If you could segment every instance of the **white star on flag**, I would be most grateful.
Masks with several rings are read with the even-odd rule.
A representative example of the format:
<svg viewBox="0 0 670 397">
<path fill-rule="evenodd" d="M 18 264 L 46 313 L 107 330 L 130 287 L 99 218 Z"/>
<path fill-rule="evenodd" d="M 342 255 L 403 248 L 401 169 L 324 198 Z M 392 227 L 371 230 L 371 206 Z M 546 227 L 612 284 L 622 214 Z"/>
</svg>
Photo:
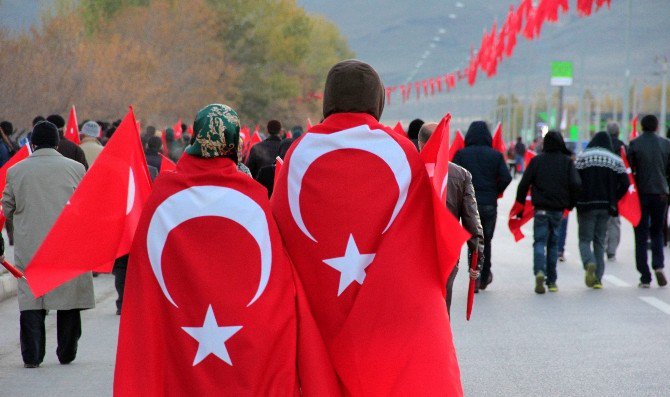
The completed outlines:
<svg viewBox="0 0 670 397">
<path fill-rule="evenodd" d="M 338 297 L 351 284 L 355 281 L 362 285 L 366 276 L 365 270 L 374 260 L 375 254 L 362 254 L 360 253 L 352 235 L 350 235 L 344 256 L 340 257 L 322 260 L 324 263 L 341 273 L 338 291 Z"/>
<path fill-rule="evenodd" d="M 211 303 L 208 308 L 204 322 L 202 327 L 182 327 L 183 330 L 196 340 L 199 344 L 198 350 L 194 359 L 193 366 L 198 364 L 210 354 L 213 354 L 231 366 L 233 365 L 230 357 L 225 345 L 225 342 L 242 328 L 242 326 L 232 326 L 222 327 L 218 326 Z"/>
</svg>

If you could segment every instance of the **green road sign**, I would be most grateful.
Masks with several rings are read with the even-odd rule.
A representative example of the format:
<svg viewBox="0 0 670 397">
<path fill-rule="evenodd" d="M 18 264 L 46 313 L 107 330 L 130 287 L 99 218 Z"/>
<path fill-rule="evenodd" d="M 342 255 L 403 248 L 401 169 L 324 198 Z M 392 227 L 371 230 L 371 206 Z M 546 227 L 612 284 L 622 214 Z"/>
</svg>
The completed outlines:
<svg viewBox="0 0 670 397">
<path fill-rule="evenodd" d="M 573 81 L 573 66 L 572 62 L 560 61 L 554 61 L 551 65 L 551 86 L 568 86 L 572 85 Z"/>
</svg>

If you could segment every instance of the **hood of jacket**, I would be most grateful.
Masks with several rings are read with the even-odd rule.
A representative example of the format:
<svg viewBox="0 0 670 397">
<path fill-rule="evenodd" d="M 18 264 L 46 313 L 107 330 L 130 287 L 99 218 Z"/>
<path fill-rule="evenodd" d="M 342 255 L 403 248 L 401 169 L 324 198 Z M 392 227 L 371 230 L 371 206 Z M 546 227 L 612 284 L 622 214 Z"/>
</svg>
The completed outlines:
<svg viewBox="0 0 670 397">
<path fill-rule="evenodd" d="M 464 140 L 465 146 L 485 146 L 492 147 L 492 136 L 489 128 L 486 122 L 482 121 L 474 121 L 469 127 Z"/>
</svg>

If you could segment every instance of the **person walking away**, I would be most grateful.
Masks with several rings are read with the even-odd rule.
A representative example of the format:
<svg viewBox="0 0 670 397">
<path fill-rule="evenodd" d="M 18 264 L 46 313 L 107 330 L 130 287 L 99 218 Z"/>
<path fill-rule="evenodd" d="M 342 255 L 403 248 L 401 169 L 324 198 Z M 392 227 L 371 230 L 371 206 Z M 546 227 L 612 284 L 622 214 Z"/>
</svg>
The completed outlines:
<svg viewBox="0 0 670 397">
<path fill-rule="evenodd" d="M 101 129 L 97 122 L 93 121 L 88 121 L 83 126 L 81 131 L 82 139 L 80 146 L 84 153 L 86 161 L 90 168 L 93 164 L 103 149 L 103 147 L 99 140 Z"/>
<path fill-rule="evenodd" d="M 11 157 L 15 151 L 12 143 L 9 137 L 13 134 L 13 126 L 11 122 L 7 121 L 2 121 L 0 124 L 0 167 L 6 163 Z"/>
<path fill-rule="evenodd" d="M 524 206 L 527 194 L 531 188 L 532 203 L 535 208 L 534 221 L 534 244 L 533 269 L 535 277 L 535 292 L 539 294 L 545 294 L 545 283 L 550 292 L 558 292 L 556 266 L 558 255 L 558 229 L 565 210 L 570 210 L 575 207 L 581 184 L 581 180 L 570 157 L 571 153 L 566 147 L 563 139 L 559 132 L 552 130 L 545 135 L 543 142 L 543 152 L 531 160 L 519 184 L 517 191 L 516 201 Z"/>
<path fill-rule="evenodd" d="M 46 121 L 48 121 L 55 125 L 58 129 L 59 135 L 59 142 L 57 151 L 65 157 L 81 163 L 85 168 L 87 170 L 89 166 L 86 160 L 83 150 L 76 144 L 64 138 L 64 133 L 63 129 L 65 126 L 65 121 L 62 116 L 54 114 L 47 117 Z"/>
<path fill-rule="evenodd" d="M 471 279 L 477 279 L 482 266 L 484 255 L 484 240 L 483 231 L 479 217 L 471 173 L 450 161 L 448 170 L 447 193 L 447 209 L 453 214 L 456 219 L 460 220 L 463 226 L 472 236 L 468 241 L 468 261 L 467 266 Z M 421 128 L 418 135 L 418 146 L 420 152 L 437 127 L 438 123 L 425 123 Z M 457 263 L 448 278 L 446 299 L 447 309 L 450 314 L 453 285 L 459 268 Z M 478 268 L 474 270 L 470 269 L 470 262 L 472 254 L 475 250 L 478 254 Z"/>
<path fill-rule="evenodd" d="M 639 193 L 642 217 L 640 222 L 635 229 L 635 249 L 637 270 L 641 274 L 639 287 L 649 289 L 652 277 L 647 260 L 647 240 L 651 238 L 652 266 L 659 286 L 664 286 L 668 283 L 664 274 L 663 231 L 669 194 L 668 179 L 670 175 L 670 141 L 657 135 L 658 119 L 653 115 L 647 115 L 641 119 L 642 134 L 630 142 L 629 155 L 629 161 Z"/>
<path fill-rule="evenodd" d="M 582 261 L 585 271 L 585 283 L 588 288 L 602 289 L 602 278 L 605 268 L 605 243 L 608 224 L 611 218 L 617 214 L 617 205 L 619 201 L 627 192 L 629 183 L 623 162 L 619 156 L 615 155 L 609 134 L 603 131 L 596 134 L 583 152 L 578 155 L 575 164 L 582 182 L 582 189 L 576 205 L 578 214 L 579 238 L 579 248 Z"/>
<path fill-rule="evenodd" d="M 276 168 L 276 163 L 270 164 L 272 165 L 262 167 L 258 172 L 257 181 L 267 189 L 268 193 L 268 198 L 270 198 L 272 194 L 274 187 L 275 172 Z M 278 157 L 284 160 L 285 156 L 292 144 L 296 140 L 293 138 L 288 138 L 282 140 L 279 148 Z"/>
<path fill-rule="evenodd" d="M 607 229 L 606 248 L 607 260 L 614 261 L 616 257 L 616 251 L 620 242 L 620 230 L 621 224 L 619 215 L 617 211 L 616 215 L 611 216 L 608 222 Z M 620 129 L 618 123 L 614 122 L 608 123 L 606 128 L 612 142 L 613 151 L 615 155 L 620 156 L 621 148 L 627 151 L 625 144 L 619 139 Z"/>
<path fill-rule="evenodd" d="M 264 167 L 275 163 L 275 160 L 279 153 L 279 148 L 281 143 L 281 139 L 279 135 L 282 129 L 282 126 L 280 122 L 276 120 L 270 120 L 267 125 L 268 138 L 263 141 L 258 143 L 252 147 L 246 164 L 250 171 L 253 178 L 257 180 L 259 170 Z"/>
<path fill-rule="evenodd" d="M 502 154 L 492 148 L 492 136 L 486 121 L 475 121 L 470 126 L 465 137 L 465 147 L 456 153 L 453 162 L 469 171 L 472 176 L 472 182 L 474 187 L 480 220 L 483 228 L 484 240 L 484 261 L 479 280 L 479 289 L 485 289 L 493 280 L 493 275 L 491 271 L 491 246 L 497 218 L 497 198 L 502 195 L 512 179 Z"/>
<path fill-rule="evenodd" d="M 145 150 L 145 155 L 148 165 L 155 167 L 159 172 L 162 160 L 160 154 L 162 150 L 162 141 L 160 137 L 156 136 L 150 136 L 147 141 L 147 146 Z"/>
<path fill-rule="evenodd" d="M 519 136 L 516 143 L 514 147 L 515 155 L 516 171 L 523 174 L 525 167 L 525 159 L 526 147 L 522 140 L 522 137 Z"/>
<path fill-rule="evenodd" d="M 84 175 L 85 169 L 82 165 L 61 155 L 56 149 L 59 143 L 59 135 L 57 126 L 44 120 L 34 127 L 31 139 L 33 153 L 26 159 L 12 167 L 8 171 L 2 198 L 3 211 L 6 218 L 14 220 L 15 250 L 16 265 L 21 271 L 25 269 Z M 90 271 L 68 282 L 39 298 L 34 297 L 25 280 L 19 280 L 18 296 L 20 315 L 20 340 L 23 359 L 25 368 L 37 368 L 45 357 L 45 316 L 47 310 L 57 310 L 57 336 L 58 346 L 56 351 L 60 364 L 68 364 L 76 358 L 78 341 L 81 335 L 81 323 L 80 310 L 95 307 L 92 277 Z"/>
</svg>

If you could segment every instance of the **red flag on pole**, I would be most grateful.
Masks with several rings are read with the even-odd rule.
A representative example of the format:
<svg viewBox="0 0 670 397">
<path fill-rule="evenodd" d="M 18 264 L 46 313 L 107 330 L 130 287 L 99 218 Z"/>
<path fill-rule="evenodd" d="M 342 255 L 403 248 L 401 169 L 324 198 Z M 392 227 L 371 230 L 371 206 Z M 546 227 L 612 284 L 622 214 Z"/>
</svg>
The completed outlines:
<svg viewBox="0 0 670 397">
<path fill-rule="evenodd" d="M 77 145 L 81 143 L 80 142 L 79 132 L 76 113 L 74 104 L 71 108 L 66 126 L 66 129 L 64 133 L 64 137 L 72 142 L 76 143 Z"/>
<path fill-rule="evenodd" d="M 166 137 L 166 131 L 164 130 L 165 131 L 161 131 L 161 135 L 162 149 L 162 154 L 166 156 L 167 156 L 169 151 Z"/>
<path fill-rule="evenodd" d="M 172 160 L 165 156 L 161 154 L 159 154 L 161 158 L 160 171 L 161 174 L 167 172 L 171 172 L 175 170 L 176 169 L 176 165 Z"/>
<path fill-rule="evenodd" d="M 638 123 L 638 117 L 637 115 L 632 119 L 631 124 L 631 133 L 629 137 L 629 141 L 630 141 L 638 137 L 637 125 Z"/>
<path fill-rule="evenodd" d="M 531 220 L 534 215 L 534 208 L 531 196 L 530 191 L 527 194 L 525 203 L 523 206 L 519 203 L 515 201 L 510 213 L 508 221 L 508 226 L 514 237 L 517 242 L 525 237 L 521 229 L 521 227 Z M 527 150 L 524 158 L 525 164 L 525 168 L 527 168 L 529 163 L 536 155 L 535 151 Z"/>
<path fill-rule="evenodd" d="M 183 133 L 182 126 L 182 120 L 180 117 L 177 122 L 173 125 L 174 136 L 175 140 L 177 140 L 181 139 Z"/>
<path fill-rule="evenodd" d="M 275 163 L 274 181 L 274 185 L 276 185 L 281 169 L 283 165 L 283 159 L 277 155 Z"/>
<path fill-rule="evenodd" d="M 622 145 L 620 154 L 625 166 L 629 181 L 629 186 L 628 191 L 621 199 L 618 203 L 618 212 L 631 223 L 635 227 L 638 225 L 641 219 L 641 207 L 639 195 L 634 177 L 633 176 L 631 170 L 624 147 Z"/>
<path fill-rule="evenodd" d="M 22 160 L 30 156 L 31 152 L 29 144 L 26 144 L 7 161 L 0 169 L 0 189 L 4 189 L 6 182 L 6 177 L 8 169 Z M 0 231 L 4 226 L 6 219 L 4 215 L 4 212 L 0 210 Z M 1 210 L 1 203 L 0 208 Z"/>
<path fill-rule="evenodd" d="M 457 152 L 465 147 L 464 140 L 464 138 L 460 130 L 457 130 L 456 133 L 454 140 L 451 145 L 450 147 L 449 156 L 449 161 L 452 161 L 454 157 Z"/>
<path fill-rule="evenodd" d="M 407 137 L 407 134 L 404 129 L 400 121 L 399 120 L 395 126 L 394 125 L 393 131 L 394 131 L 400 135 L 406 137 Z"/>
<path fill-rule="evenodd" d="M 500 152 L 506 160 L 508 155 L 506 154 L 507 150 L 506 146 L 504 142 L 502 128 L 502 124 L 499 122 L 497 126 L 493 137 L 492 144 L 493 149 Z"/>
<path fill-rule="evenodd" d="M 87 172 L 43 242 L 26 268 L 26 276 L 29 285 L 35 296 L 39 297 L 75 277 L 89 271 L 110 272 L 115 259 L 128 253 L 143 206 L 151 190 L 151 184 L 139 133 L 136 128 L 132 107 L 93 165 Z"/>
</svg>

